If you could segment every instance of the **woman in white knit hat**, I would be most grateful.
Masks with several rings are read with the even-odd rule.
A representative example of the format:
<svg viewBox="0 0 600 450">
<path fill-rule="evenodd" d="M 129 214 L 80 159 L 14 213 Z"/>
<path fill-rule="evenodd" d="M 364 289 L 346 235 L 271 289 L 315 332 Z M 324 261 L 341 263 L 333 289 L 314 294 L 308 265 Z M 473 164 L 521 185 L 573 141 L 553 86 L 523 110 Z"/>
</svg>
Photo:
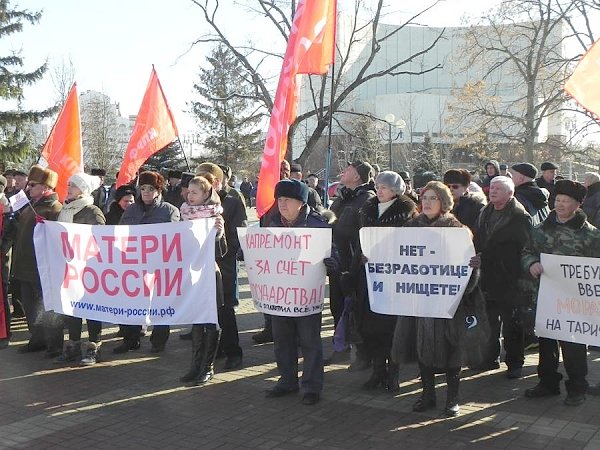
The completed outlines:
<svg viewBox="0 0 600 450">
<path fill-rule="evenodd" d="M 92 192 L 99 187 L 100 181 L 98 177 L 81 172 L 73 175 L 69 178 L 67 196 L 65 203 L 57 219 L 60 222 L 74 223 L 92 225 L 105 225 L 105 218 L 101 210 L 93 204 Z M 81 346 L 82 318 L 67 316 L 66 321 L 68 327 L 69 339 L 64 347 L 63 354 L 57 358 L 56 363 L 63 363 L 81 361 L 81 365 L 94 365 L 100 358 L 100 353 L 102 322 L 87 320 L 89 339 L 86 351 L 86 355 L 82 360 Z"/>
</svg>

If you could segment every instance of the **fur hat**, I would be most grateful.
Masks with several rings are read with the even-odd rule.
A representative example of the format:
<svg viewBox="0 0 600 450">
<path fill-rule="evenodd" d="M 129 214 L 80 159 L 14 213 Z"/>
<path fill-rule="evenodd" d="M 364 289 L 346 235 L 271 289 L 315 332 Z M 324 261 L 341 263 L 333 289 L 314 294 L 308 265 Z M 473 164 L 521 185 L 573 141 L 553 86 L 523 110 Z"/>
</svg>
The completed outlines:
<svg viewBox="0 0 600 450">
<path fill-rule="evenodd" d="M 376 176 L 375 184 L 383 184 L 388 187 L 398 195 L 403 195 L 406 189 L 406 186 L 403 179 L 398 173 L 391 171 L 382 171 Z"/>
<path fill-rule="evenodd" d="M 218 165 L 208 162 L 206 162 L 199 165 L 196 170 L 196 175 L 202 175 L 202 172 L 207 172 L 212 174 L 215 178 L 219 180 L 223 183 L 224 178 L 224 174 L 222 169 Z"/>
<path fill-rule="evenodd" d="M 556 170 L 559 168 L 554 163 L 550 162 L 543 162 L 541 165 L 541 169 L 542 171 L 549 170 Z"/>
<path fill-rule="evenodd" d="M 117 202 L 118 203 L 121 199 L 127 195 L 133 195 L 135 198 L 136 192 L 136 190 L 134 186 L 130 185 L 123 185 L 116 189 L 115 194 L 115 202 Z"/>
<path fill-rule="evenodd" d="M 39 165 L 32 166 L 28 175 L 28 180 L 37 183 L 44 184 L 53 189 L 56 187 L 58 180 L 58 174 L 50 169 L 44 168 Z"/>
<path fill-rule="evenodd" d="M 164 177 L 160 173 L 153 171 L 145 171 L 139 174 L 138 182 L 139 186 L 148 185 L 152 186 L 159 191 L 163 190 L 165 183 Z"/>
<path fill-rule="evenodd" d="M 428 190 L 433 190 L 441 202 L 441 210 L 442 214 L 446 213 L 452 210 L 454 203 L 452 194 L 448 187 L 443 183 L 439 181 L 430 181 L 423 187 L 421 191 L 421 195 Z"/>
<path fill-rule="evenodd" d="M 468 187 L 470 184 L 472 179 L 471 175 L 467 170 L 463 169 L 450 169 L 444 173 L 443 180 L 444 184 L 458 184 L 462 186 Z"/>
<path fill-rule="evenodd" d="M 172 178 L 181 179 L 182 177 L 182 171 L 176 170 L 169 170 L 167 176 L 168 178 Z"/>
<path fill-rule="evenodd" d="M 194 173 L 188 172 L 183 172 L 181 178 L 180 186 L 183 188 L 185 188 L 189 187 L 189 183 L 191 179 L 192 179 L 196 176 Z"/>
<path fill-rule="evenodd" d="M 95 168 L 91 169 L 91 175 L 96 176 L 106 176 L 106 170 L 104 169 L 98 168 Z"/>
<path fill-rule="evenodd" d="M 275 199 L 282 197 L 286 197 L 296 199 L 305 203 L 308 201 L 309 189 L 307 185 L 297 180 L 289 179 L 285 179 L 280 181 L 279 181 L 275 187 Z"/>
<path fill-rule="evenodd" d="M 363 183 L 367 183 L 373 176 L 374 170 L 371 165 L 367 162 L 357 160 L 352 162 L 348 162 L 348 164 L 354 167 L 359 175 Z"/>
<path fill-rule="evenodd" d="M 532 179 L 536 178 L 537 174 L 537 170 L 535 166 L 529 163 L 518 163 L 520 164 L 516 164 L 511 167 L 514 171 L 518 172 L 527 177 Z"/>
<path fill-rule="evenodd" d="M 555 191 L 556 195 L 563 194 L 561 195 L 566 195 L 576 200 L 577 202 L 582 203 L 584 199 L 587 192 L 587 189 L 580 183 L 570 180 L 563 179 L 556 181 L 555 186 Z"/>
<path fill-rule="evenodd" d="M 75 185 L 82 193 L 82 195 L 88 197 L 95 190 L 100 186 L 100 180 L 97 176 L 91 175 L 81 172 L 73 174 L 69 179 L 68 182 Z"/>
</svg>

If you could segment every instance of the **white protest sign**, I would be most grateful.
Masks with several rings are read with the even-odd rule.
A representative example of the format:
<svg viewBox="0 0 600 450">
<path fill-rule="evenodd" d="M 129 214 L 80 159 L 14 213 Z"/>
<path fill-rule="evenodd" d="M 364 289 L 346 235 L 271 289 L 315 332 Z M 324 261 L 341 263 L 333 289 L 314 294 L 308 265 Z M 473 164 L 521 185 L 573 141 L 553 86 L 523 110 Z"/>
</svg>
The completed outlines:
<svg viewBox="0 0 600 450">
<path fill-rule="evenodd" d="M 250 227 L 248 228 L 238 228 L 238 234 L 247 270 L 251 292 L 255 307 L 258 311 L 279 316 L 304 316 L 320 313 L 323 309 L 326 270 L 322 260 L 331 255 L 331 228 L 270 228 Z"/>
<path fill-rule="evenodd" d="M 201 219 L 183 222 L 127 226 L 86 225 L 48 221 L 35 225 L 34 242 L 45 308 L 62 314 L 112 323 L 139 325 L 167 325 L 197 323 L 217 323 L 215 260 L 215 238 L 214 219 Z"/>
<path fill-rule="evenodd" d="M 365 227 L 360 230 L 360 239 L 363 252 L 369 261 L 365 266 L 370 304 L 373 311 L 382 314 L 442 318 L 452 318 L 456 310 L 468 283 L 472 270 L 468 265 L 470 258 L 475 255 L 474 247 L 468 229 L 462 228 L 420 227 Z"/>
<path fill-rule="evenodd" d="M 540 260 L 544 270 L 540 278 L 540 285 L 538 293 L 536 319 L 536 335 L 542 337 L 589 345 L 600 345 L 600 259 L 592 258 L 554 255 L 541 253 Z"/>
<path fill-rule="evenodd" d="M 20 191 L 10 197 L 9 196 L 9 201 L 14 212 L 19 210 L 28 204 L 29 204 L 29 199 L 26 194 L 23 190 L 20 190 Z"/>
</svg>

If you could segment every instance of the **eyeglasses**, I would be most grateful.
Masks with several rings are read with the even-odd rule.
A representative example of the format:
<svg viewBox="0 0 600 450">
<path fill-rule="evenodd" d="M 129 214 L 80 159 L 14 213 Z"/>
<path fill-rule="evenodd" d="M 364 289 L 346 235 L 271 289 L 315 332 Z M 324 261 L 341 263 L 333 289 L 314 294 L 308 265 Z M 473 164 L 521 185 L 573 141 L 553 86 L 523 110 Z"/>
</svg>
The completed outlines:
<svg viewBox="0 0 600 450">
<path fill-rule="evenodd" d="M 436 196 L 422 196 L 421 199 L 423 201 L 437 201 L 440 199 Z"/>
<path fill-rule="evenodd" d="M 462 187 L 462 185 L 458 184 L 447 184 L 445 185 L 451 189 L 458 189 Z"/>
<path fill-rule="evenodd" d="M 38 185 L 39 184 L 41 183 L 32 182 L 28 182 L 27 185 L 27 186 L 32 187 L 34 187 Z"/>
<path fill-rule="evenodd" d="M 145 192 L 152 192 L 156 191 L 156 188 L 152 186 L 148 185 L 145 185 L 140 187 L 140 191 Z"/>
</svg>

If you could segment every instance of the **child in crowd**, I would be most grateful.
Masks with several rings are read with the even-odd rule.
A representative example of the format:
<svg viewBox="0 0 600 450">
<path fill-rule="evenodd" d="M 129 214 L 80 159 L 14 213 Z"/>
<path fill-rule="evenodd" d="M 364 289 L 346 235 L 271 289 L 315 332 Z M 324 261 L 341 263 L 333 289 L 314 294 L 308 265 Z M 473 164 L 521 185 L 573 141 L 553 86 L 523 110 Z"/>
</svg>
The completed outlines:
<svg viewBox="0 0 600 450">
<path fill-rule="evenodd" d="M 227 248 L 224 232 L 224 221 L 221 215 L 223 211 L 218 193 L 211 188 L 215 180 L 209 173 L 202 176 L 197 176 L 190 181 L 187 193 L 187 199 L 180 209 L 182 220 L 190 220 L 215 217 L 215 228 L 217 229 L 215 250 L 218 256 L 225 255 Z M 220 335 L 220 330 L 217 324 L 202 323 L 192 325 L 192 360 L 190 370 L 179 380 L 192 385 L 199 385 L 208 382 L 214 376 L 214 362 L 216 357 Z M 218 267 L 215 263 L 216 278 L 217 276 L 216 291 L 217 307 L 223 304 L 223 291 L 221 275 Z"/>
</svg>

